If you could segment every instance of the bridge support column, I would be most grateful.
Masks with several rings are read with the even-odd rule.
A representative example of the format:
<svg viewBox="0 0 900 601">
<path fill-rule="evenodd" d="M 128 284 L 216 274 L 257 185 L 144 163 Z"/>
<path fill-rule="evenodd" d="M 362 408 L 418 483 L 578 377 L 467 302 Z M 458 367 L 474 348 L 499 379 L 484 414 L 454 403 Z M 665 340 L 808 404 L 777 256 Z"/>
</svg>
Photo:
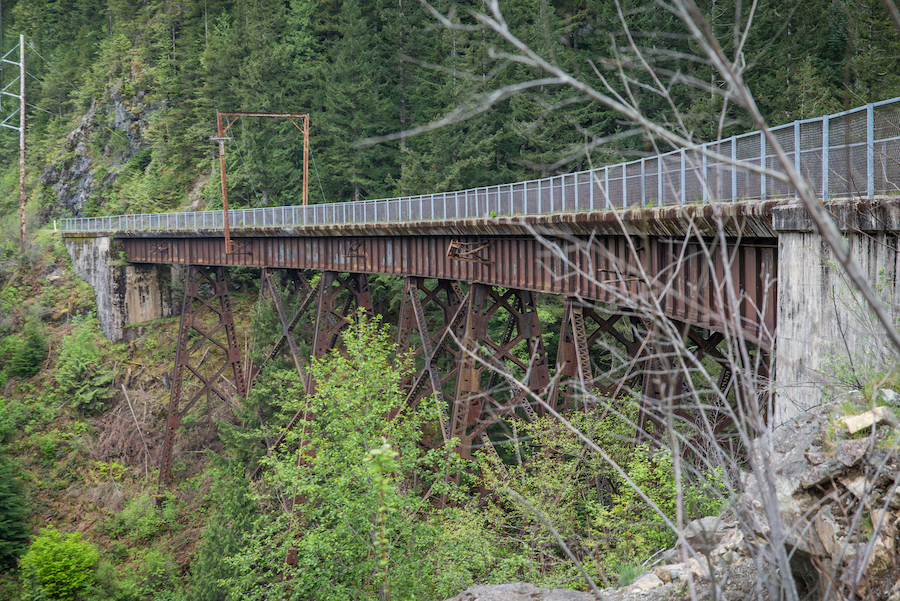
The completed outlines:
<svg viewBox="0 0 900 601">
<path fill-rule="evenodd" d="M 537 417 L 527 393 L 545 395 L 550 381 L 548 366 L 533 295 L 527 291 L 508 289 L 503 295 L 489 285 L 471 284 L 468 296 L 465 325 L 460 345 L 459 371 L 450 422 L 450 437 L 460 439 L 458 450 L 463 457 L 471 456 L 472 448 L 482 444 L 491 452 L 493 447 L 487 435 L 488 428 L 507 416 L 515 416 L 517 410 L 521 410 L 521 416 L 531 420 Z M 500 341 L 493 340 L 488 331 L 488 324 L 501 308 L 508 320 Z M 523 361 L 512 351 L 523 343 L 529 352 L 528 362 Z"/>
<path fill-rule="evenodd" d="M 175 435 L 184 418 L 201 398 L 207 397 L 206 422 L 196 422 L 191 425 L 211 425 L 211 396 L 216 395 L 225 403 L 231 403 L 231 396 L 222 386 L 220 380 L 228 368 L 232 370 L 236 395 L 245 396 L 247 391 L 228 293 L 225 268 L 189 266 L 186 273 L 183 303 L 161 466 L 160 473 L 160 486 L 169 480 L 172 465 Z M 188 398 L 187 403 L 182 405 L 182 398 Z"/>
<path fill-rule="evenodd" d="M 896 369 L 897 356 L 882 328 L 839 264 L 833 252 L 814 229 L 804 209 L 797 204 L 773 209 L 774 228 L 778 231 L 778 266 L 777 333 L 775 349 L 775 399 L 774 424 L 782 424 L 829 399 L 831 392 L 881 385 L 880 378 Z M 900 213 L 896 200 L 871 203 L 838 203 L 828 204 L 836 225 L 842 230 L 851 255 L 878 291 L 893 317 L 895 326 L 900 315 Z"/>
<path fill-rule="evenodd" d="M 178 301 L 169 284 L 176 276 L 177 268 L 169 265 L 151 264 L 122 264 L 120 256 L 124 248 L 123 241 L 106 235 L 83 234 L 77 237 L 66 237 L 64 241 L 72 262 L 73 270 L 90 284 L 96 295 L 97 313 L 102 333 L 111 341 L 130 340 L 134 338 L 136 330 L 129 326 L 176 315 Z"/>
<path fill-rule="evenodd" d="M 289 293 L 289 298 L 293 301 L 299 300 L 299 306 L 290 317 L 284 307 L 279 289 L 272 269 L 264 268 L 261 275 L 260 288 L 260 300 L 264 298 L 268 292 L 270 294 L 282 327 L 282 331 L 274 347 L 260 364 L 252 366 L 248 380 L 248 388 L 251 389 L 256 378 L 265 368 L 271 360 L 277 356 L 287 344 L 297 371 L 302 382 L 306 385 L 307 379 L 295 338 L 294 330 L 318 294 L 319 286 L 313 289 L 300 270 L 285 270 Z"/>
<path fill-rule="evenodd" d="M 466 316 L 463 306 L 468 300 L 457 283 L 450 280 L 438 280 L 434 288 L 428 288 L 424 278 L 411 277 L 405 279 L 400 315 L 398 337 L 398 353 L 403 354 L 411 351 L 415 357 L 422 357 L 423 361 L 418 377 L 413 380 L 407 393 L 406 406 L 413 407 L 428 394 L 437 395 L 440 406 L 447 408 L 442 385 L 458 373 L 459 353 L 452 341 L 452 336 L 462 336 L 461 326 Z M 425 306 L 437 305 L 443 317 L 443 323 L 433 333 L 426 319 Z M 441 428 L 444 441 L 449 438 L 448 418 L 445 411 L 441 421 Z M 419 344 L 412 348 L 412 334 L 418 332 Z M 442 374 L 440 367 L 449 366 Z"/>
<path fill-rule="evenodd" d="M 622 392 L 628 392 L 634 388 L 645 370 L 641 357 L 647 356 L 648 352 L 645 328 L 641 321 L 628 312 L 615 310 L 605 318 L 595 306 L 585 304 L 577 298 L 569 297 L 566 301 L 557 358 L 557 373 L 561 381 L 552 394 L 563 396 L 554 396 L 551 404 L 558 405 L 560 409 L 574 409 L 573 405 L 577 396 L 589 391 L 607 398 L 618 398 Z M 595 345 L 600 346 L 598 371 L 595 375 L 589 350 Z"/>
<path fill-rule="evenodd" d="M 353 308 L 363 308 L 370 317 L 374 315 L 370 291 L 366 274 L 352 273 L 342 277 L 339 272 L 327 271 L 321 274 L 322 283 L 319 288 L 319 292 L 312 351 L 313 358 L 320 358 L 335 346 L 341 330 L 351 323 Z M 313 394 L 315 390 L 315 383 L 311 375 L 307 380 L 306 388 L 307 394 Z M 337 309 L 342 301 L 343 309 Z"/>
</svg>

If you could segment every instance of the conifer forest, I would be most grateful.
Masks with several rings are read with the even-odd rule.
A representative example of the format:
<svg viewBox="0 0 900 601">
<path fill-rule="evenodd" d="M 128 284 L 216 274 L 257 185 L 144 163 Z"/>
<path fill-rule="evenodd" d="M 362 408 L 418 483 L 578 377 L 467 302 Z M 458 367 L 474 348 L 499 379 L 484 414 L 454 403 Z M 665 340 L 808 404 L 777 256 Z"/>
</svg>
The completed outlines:
<svg viewBox="0 0 900 601">
<path fill-rule="evenodd" d="M 179 324 L 177 316 L 133 326 L 122 341 L 109 341 L 100 331 L 94 290 L 76 274 L 55 224 L 62 218 L 222 209 L 215 111 L 310 114 L 309 204 L 329 203 L 458 190 L 574 172 L 672 150 L 672 146 L 576 86 L 552 78 L 484 20 L 491 2 L 394 0 L 8 0 L 0 4 L 0 122 L 18 125 L 20 36 L 25 36 L 25 245 L 20 242 L 19 132 L 0 127 L 0 600 L 83 601 L 448 600 L 471 586 L 518 582 L 583 591 L 627 585 L 680 537 L 663 523 L 683 523 L 728 509 L 741 459 L 716 463 L 634 439 L 637 387 L 560 422 L 551 414 L 499 423 L 491 431 L 497 452 L 462 457 L 436 435 L 441 408 L 434 399 L 404 408 L 405 387 L 418 366 L 395 346 L 403 280 L 393 276 L 370 277 L 377 320 L 353 319 L 336 351 L 307 366 L 318 384 L 309 396 L 289 359 L 270 362 L 249 394 L 188 416 L 168 486 L 157 485 Z M 725 93 L 730 81 L 706 54 L 679 7 L 690 6 L 732 63 L 770 126 L 812 118 L 900 95 L 900 33 L 887 0 L 501 0 L 503 25 L 534 54 L 613 98 L 626 98 L 653 122 L 693 140 L 710 141 L 759 128 Z M 290 120 L 247 117 L 234 122 L 225 144 L 230 208 L 300 205 L 303 185 L 303 134 Z M 228 273 L 239 337 L 249 362 L 263 359 L 283 327 L 270 299 L 260 294 L 260 270 L 236 267 Z M 549 358 L 556 358 L 563 299 L 539 294 L 537 306 Z M 271 445 L 302 407 L 304 418 L 276 449 Z M 505 323 L 499 315 L 488 324 L 500 340 Z M 590 356 L 596 366 L 610 363 L 602 348 Z M 183 283 L 172 277 L 172 295 L 179 304 Z"/>
</svg>

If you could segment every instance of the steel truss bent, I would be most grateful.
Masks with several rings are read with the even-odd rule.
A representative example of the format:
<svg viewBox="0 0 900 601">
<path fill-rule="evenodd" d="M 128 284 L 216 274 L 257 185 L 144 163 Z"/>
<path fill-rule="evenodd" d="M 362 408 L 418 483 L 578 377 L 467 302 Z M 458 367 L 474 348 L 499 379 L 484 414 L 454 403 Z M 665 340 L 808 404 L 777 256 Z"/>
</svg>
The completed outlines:
<svg viewBox="0 0 900 601">
<path fill-rule="evenodd" d="M 281 298 L 281 294 L 272 269 L 264 268 L 261 273 L 260 288 L 260 301 L 270 296 L 278 316 L 282 329 L 281 333 L 273 348 L 260 364 L 252 365 L 248 384 L 251 389 L 256 378 L 274 358 L 280 354 L 286 345 L 289 349 L 298 374 L 305 386 L 307 378 L 295 337 L 295 329 L 306 312 L 318 294 L 319 286 L 313 289 L 301 270 L 284 270 L 285 274 L 284 282 L 287 286 L 290 307 L 300 302 L 292 316 L 288 316 Z"/>
<path fill-rule="evenodd" d="M 363 308 L 368 315 L 373 315 L 370 293 L 366 274 L 351 274 L 343 279 L 337 272 L 326 272 L 321 275 L 317 286 L 313 289 L 299 270 L 287 270 L 287 279 L 293 283 L 292 295 L 304 297 L 293 317 L 288 321 L 270 270 L 263 270 L 260 296 L 265 284 L 272 293 L 273 300 L 283 328 L 282 334 L 274 349 L 256 373 L 260 372 L 270 358 L 282 349 L 286 341 L 307 394 L 315 393 L 315 384 L 311 374 L 305 374 L 296 344 L 293 332 L 301 317 L 307 312 L 313 298 L 318 300 L 315 322 L 312 348 L 314 357 L 321 357 L 335 345 L 341 329 L 351 323 L 353 307 Z M 313 417 L 305 405 L 299 409 L 268 449 L 269 454 L 282 445 L 287 435 L 302 419 L 306 421 Z M 342 291 L 346 291 L 342 313 L 336 310 Z M 253 476 L 260 471 L 258 467 Z"/>
<path fill-rule="evenodd" d="M 678 370 L 673 341 L 664 339 L 655 324 L 614 306 L 603 309 L 574 297 L 566 297 L 557 353 L 555 376 L 552 380 L 533 291 L 476 284 L 462 285 L 455 280 L 406 277 L 398 319 L 398 358 L 414 362 L 415 374 L 405 382 L 406 408 L 412 408 L 429 396 L 434 396 L 442 409 L 440 440 L 422 440 L 429 446 L 456 439 L 456 451 L 468 458 L 479 447 L 496 454 L 488 434 L 490 428 L 504 419 L 534 420 L 544 405 L 532 402 L 535 394 L 558 411 L 590 410 L 598 397 L 614 400 L 629 396 L 640 398 L 635 437 L 641 441 L 662 435 L 668 411 L 683 420 L 697 421 L 697 403 L 686 397 L 685 375 Z M 342 329 L 353 321 L 356 309 L 375 315 L 366 274 L 323 271 L 313 287 L 302 270 L 283 270 L 280 279 L 272 269 L 262 269 L 260 300 L 270 297 L 280 324 L 280 335 L 262 363 L 251 366 L 245 385 L 228 297 L 224 269 L 192 266 L 188 268 L 160 481 L 170 478 L 175 431 L 202 396 L 231 399 L 219 381 L 228 368 L 233 369 L 235 391 L 242 397 L 265 367 L 280 354 L 288 354 L 309 395 L 316 390 L 300 349 L 307 346 L 315 359 L 338 347 Z M 731 394 L 738 406 L 715 412 L 712 428 L 718 435 L 728 424 L 733 410 L 750 411 L 752 383 L 742 383 L 727 355 L 718 349 L 726 340 L 722 333 L 671 322 L 698 359 L 721 365 L 718 384 L 721 399 Z M 302 408 L 268 449 L 271 453 L 300 421 L 315 418 Z M 763 350 L 752 348 L 760 377 L 768 373 L 768 357 Z"/>
<path fill-rule="evenodd" d="M 224 267 L 204 267 L 191 265 L 186 269 L 184 294 L 165 437 L 160 473 L 160 486 L 169 480 L 172 466 L 175 435 L 183 419 L 199 400 L 205 397 L 207 402 L 207 424 L 211 423 L 210 401 L 213 394 L 226 403 L 231 402 L 231 396 L 221 384 L 226 370 L 231 369 L 234 381 L 230 387 L 238 396 L 245 396 L 247 391 L 228 293 L 228 285 Z M 182 405 L 183 396 L 188 401 Z"/>
<path fill-rule="evenodd" d="M 528 392 L 542 396 L 547 395 L 550 378 L 547 360 L 533 294 L 528 291 L 507 289 L 504 293 L 484 284 L 471 284 L 466 309 L 466 318 L 458 344 L 460 354 L 455 396 L 449 422 L 449 436 L 458 440 L 457 451 L 466 458 L 476 446 L 484 445 L 488 451 L 494 451 L 486 432 L 488 428 L 503 418 L 515 416 L 518 408 L 524 418 L 535 419 L 535 414 Z M 494 340 L 488 330 L 488 323 L 501 308 L 508 317 L 501 340 Z M 514 350 L 523 345 L 528 358 L 526 363 Z M 527 390 L 521 388 L 520 383 L 527 385 Z"/>
<path fill-rule="evenodd" d="M 718 349 L 727 339 L 721 332 L 703 330 L 680 322 L 672 321 L 685 346 L 692 349 L 693 362 L 707 362 L 718 365 L 720 370 L 716 383 L 716 392 L 700 398 L 688 383 L 689 372 L 694 370 L 693 365 L 679 364 L 674 344 L 662 336 L 649 325 L 644 347 L 645 363 L 643 367 L 642 390 L 636 437 L 639 442 L 661 437 L 667 425 L 666 415 L 671 415 L 681 423 L 691 424 L 696 434 L 685 439 L 683 450 L 685 454 L 696 453 L 702 440 L 711 436 L 718 438 L 728 426 L 734 423 L 734 415 L 749 416 L 755 409 L 750 397 L 766 389 L 771 358 L 765 351 L 747 342 L 750 364 L 746 366 L 740 358 L 729 358 Z"/>
</svg>

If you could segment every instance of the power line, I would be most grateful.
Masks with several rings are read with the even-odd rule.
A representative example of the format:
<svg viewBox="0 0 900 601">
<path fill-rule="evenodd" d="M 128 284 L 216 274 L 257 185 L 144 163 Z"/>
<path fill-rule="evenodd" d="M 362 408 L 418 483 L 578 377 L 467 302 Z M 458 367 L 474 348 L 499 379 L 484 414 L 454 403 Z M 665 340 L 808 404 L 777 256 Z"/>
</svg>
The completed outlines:
<svg viewBox="0 0 900 601">
<path fill-rule="evenodd" d="M 312 152 L 312 148 L 310 145 L 310 156 L 312 159 L 314 168 L 320 188 L 321 194 L 322 194 L 323 202 L 327 202 L 325 196 L 324 191 L 321 180 L 318 173 L 316 164 L 314 156 Z"/>
<path fill-rule="evenodd" d="M 27 71 L 26 70 L 26 74 L 39 83 L 45 87 L 46 87 L 56 93 L 56 94 L 60 95 L 60 92 L 39 78 Z"/>
<path fill-rule="evenodd" d="M 33 108 L 51 115 L 56 116 L 57 116 L 57 114 L 47 110 L 43 108 L 26 102 L 26 106 Z"/>
<path fill-rule="evenodd" d="M 48 61 L 31 45 L 26 46 L 30 49 L 49 66 L 49 68 L 57 74 L 77 92 L 81 91 L 73 84 Z"/>
</svg>

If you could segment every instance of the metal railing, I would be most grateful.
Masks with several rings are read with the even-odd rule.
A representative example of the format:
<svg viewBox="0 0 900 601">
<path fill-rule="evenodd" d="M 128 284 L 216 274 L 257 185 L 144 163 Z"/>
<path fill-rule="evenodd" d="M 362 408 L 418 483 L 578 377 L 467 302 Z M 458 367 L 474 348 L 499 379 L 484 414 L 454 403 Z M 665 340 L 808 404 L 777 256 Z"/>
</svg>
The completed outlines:
<svg viewBox="0 0 900 601">
<path fill-rule="evenodd" d="M 751 168 L 760 166 L 775 172 L 784 172 L 775 155 L 767 150 L 765 137 L 758 131 L 722 140 L 597 169 L 534 180 L 449 192 L 396 198 L 312 205 L 230 210 L 229 227 L 266 227 L 430 221 L 591 211 L 792 197 L 796 192 L 786 184 Z M 804 120 L 773 128 L 776 139 L 801 174 L 807 178 L 822 199 L 900 193 L 900 97 L 819 118 Z M 222 211 L 205 211 L 62 219 L 62 231 L 120 231 L 217 229 L 224 228 Z"/>
</svg>

